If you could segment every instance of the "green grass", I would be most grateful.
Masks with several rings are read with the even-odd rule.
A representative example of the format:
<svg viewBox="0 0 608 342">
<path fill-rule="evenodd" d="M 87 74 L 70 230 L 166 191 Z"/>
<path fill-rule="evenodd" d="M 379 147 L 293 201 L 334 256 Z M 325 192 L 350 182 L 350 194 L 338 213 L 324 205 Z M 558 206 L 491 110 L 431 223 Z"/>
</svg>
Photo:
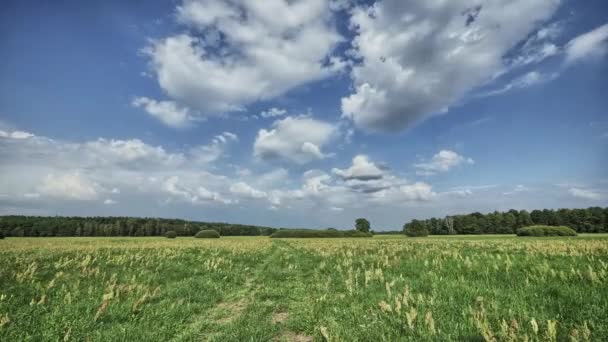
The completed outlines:
<svg viewBox="0 0 608 342">
<path fill-rule="evenodd" d="M 266 237 L 225 237 L 213 240 L 189 238 L 8 238 L 0 243 L 0 341 L 197 341 L 202 340 L 223 341 L 314 340 L 347 341 L 524 340 L 598 340 L 608 339 L 608 234 L 582 235 L 577 237 L 519 238 L 515 236 L 436 236 L 412 239 L 401 236 L 376 236 L 372 239 L 270 239 Z"/>
</svg>

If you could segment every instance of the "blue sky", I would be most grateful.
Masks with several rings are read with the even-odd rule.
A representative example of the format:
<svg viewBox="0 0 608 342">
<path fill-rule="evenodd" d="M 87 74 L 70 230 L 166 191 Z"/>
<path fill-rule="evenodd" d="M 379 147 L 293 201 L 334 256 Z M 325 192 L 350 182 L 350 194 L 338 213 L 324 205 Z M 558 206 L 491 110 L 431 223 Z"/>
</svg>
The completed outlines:
<svg viewBox="0 0 608 342">
<path fill-rule="evenodd" d="M 368 217 L 376 229 L 398 229 L 409 219 L 476 211 L 597 206 L 608 206 L 608 99 L 608 5 L 603 1 L 413 1 L 352 2 L 341 0 L 284 1 L 205 1 L 143 2 L 13 1 L 3 2 L 0 19 L 0 214 L 158 216 L 294 227 L 351 227 L 356 217 Z"/>
</svg>

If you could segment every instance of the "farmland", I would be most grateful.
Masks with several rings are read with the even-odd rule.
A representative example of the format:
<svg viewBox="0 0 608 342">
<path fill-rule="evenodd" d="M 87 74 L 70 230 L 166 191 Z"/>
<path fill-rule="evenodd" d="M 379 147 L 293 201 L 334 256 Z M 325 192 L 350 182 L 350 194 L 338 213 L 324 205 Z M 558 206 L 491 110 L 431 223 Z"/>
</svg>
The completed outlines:
<svg viewBox="0 0 608 342">
<path fill-rule="evenodd" d="M 184 341 L 207 340 L 301 341 L 380 340 L 608 340 L 608 234 L 583 235 L 577 237 L 523 238 L 512 236 L 448 236 L 411 239 L 401 236 L 377 236 L 371 239 L 271 239 L 267 237 L 225 237 L 209 240 L 180 237 L 176 239 L 119 237 L 103 238 L 9 238 L 0 242 L 0 341 L 106 341 L 163 340 Z"/>
</svg>

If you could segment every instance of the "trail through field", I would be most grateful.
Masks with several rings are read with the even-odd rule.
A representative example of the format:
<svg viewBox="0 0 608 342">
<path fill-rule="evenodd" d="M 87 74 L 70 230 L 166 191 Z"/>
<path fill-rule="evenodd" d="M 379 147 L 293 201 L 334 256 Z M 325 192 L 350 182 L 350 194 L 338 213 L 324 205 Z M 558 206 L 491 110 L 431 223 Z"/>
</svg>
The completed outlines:
<svg viewBox="0 0 608 342">
<path fill-rule="evenodd" d="M 308 341 L 314 340 L 311 336 L 302 332 L 303 327 L 289 323 L 290 319 L 303 305 L 302 300 L 306 298 L 305 287 L 305 270 L 300 266 L 306 263 L 295 254 L 288 242 L 274 240 L 267 255 L 263 260 L 253 271 L 243 288 L 225 296 L 223 301 L 198 317 L 189 327 L 185 333 L 177 337 L 174 341 L 189 341 L 195 336 L 208 341 L 244 340 Z"/>
</svg>

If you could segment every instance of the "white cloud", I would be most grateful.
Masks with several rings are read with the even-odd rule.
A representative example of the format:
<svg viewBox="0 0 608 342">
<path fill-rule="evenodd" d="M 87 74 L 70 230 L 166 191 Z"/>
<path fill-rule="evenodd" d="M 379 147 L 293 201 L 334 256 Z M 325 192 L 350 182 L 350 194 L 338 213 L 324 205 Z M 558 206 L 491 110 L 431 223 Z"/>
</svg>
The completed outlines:
<svg viewBox="0 0 608 342">
<path fill-rule="evenodd" d="M 529 87 L 543 83 L 551 81 L 558 77 L 560 75 L 557 73 L 544 74 L 537 71 L 531 71 L 523 75 L 514 79 L 500 88 L 482 93 L 478 96 L 481 96 L 479 97 L 496 95 L 502 94 L 511 90 L 528 88 Z"/>
<path fill-rule="evenodd" d="M 375 164 L 369 160 L 367 156 L 363 155 L 358 155 L 353 158 L 351 166 L 347 169 L 340 169 L 336 168 L 332 169 L 332 172 L 340 177 L 345 180 L 349 180 L 354 179 L 363 181 L 374 180 L 382 178 L 385 172 Z"/>
<path fill-rule="evenodd" d="M 45 177 L 42 184 L 38 188 L 39 192 L 44 195 L 57 198 L 75 200 L 92 200 L 97 199 L 98 195 L 97 189 L 99 186 L 76 171 L 76 172 L 69 173 L 58 175 L 50 174 Z"/>
<path fill-rule="evenodd" d="M 556 21 L 540 27 L 535 33 L 530 35 L 523 45 L 513 57 L 505 59 L 509 68 L 514 68 L 538 63 L 550 57 L 555 56 L 561 53 L 561 49 L 556 45 L 555 40 L 562 34 L 565 22 L 561 21 Z"/>
<path fill-rule="evenodd" d="M 193 162 L 204 164 L 208 164 L 215 161 L 221 157 L 224 153 L 227 144 L 238 141 L 238 136 L 230 132 L 222 132 L 224 133 L 215 136 L 210 144 L 197 146 L 189 150 L 189 155 Z"/>
<path fill-rule="evenodd" d="M 593 190 L 582 188 L 573 187 L 568 190 L 568 191 L 571 195 L 575 197 L 580 198 L 587 200 L 597 200 L 601 198 L 601 195 L 597 192 Z"/>
<path fill-rule="evenodd" d="M 66 142 L 33 135 L 26 139 L 0 139 L 0 158 L 6 162 L 0 164 L 0 189 L 15 198 L 21 197 L 33 199 L 22 194 L 40 193 L 40 205 L 52 205 L 60 200 L 93 200 L 105 195 L 124 193 L 130 196 L 146 196 L 159 203 L 169 195 L 173 199 L 182 199 L 196 204 L 213 203 L 229 203 L 230 199 L 226 197 L 229 181 L 223 176 L 207 172 L 208 168 L 220 169 L 210 163 L 225 155 L 226 145 L 239 140 L 232 132 L 224 132 L 215 136 L 208 145 L 197 146 L 172 152 L 160 146 L 154 146 L 137 139 L 122 140 L 101 138 L 80 143 Z M 172 188 L 163 182 L 172 176 L 177 176 L 180 181 Z M 184 190 L 181 196 L 169 190 Z"/>
<path fill-rule="evenodd" d="M 113 205 L 118 203 L 118 202 L 112 199 L 108 199 L 104 200 L 103 204 L 106 205 Z"/>
<path fill-rule="evenodd" d="M 523 192 L 529 192 L 530 190 L 529 188 L 523 185 L 519 184 L 520 185 L 516 185 L 514 189 L 513 187 L 513 190 L 506 192 L 503 193 L 503 195 L 511 195 Z"/>
<path fill-rule="evenodd" d="M 28 132 L 20 131 L 13 131 L 9 132 L 2 130 L 0 130 L 0 138 L 17 139 L 26 139 L 32 137 L 34 137 L 34 135 Z"/>
<path fill-rule="evenodd" d="M 538 23 L 551 17 L 560 2 L 556 0 L 516 0 L 508 2 L 486 2 L 474 8 L 469 1 L 417 2 L 394 0 L 386 0 L 369 7 L 360 7 L 353 10 L 351 24 L 356 30 L 353 54 L 363 61 L 352 69 L 355 92 L 341 100 L 343 116 L 349 118 L 360 128 L 376 131 L 400 131 L 437 113 L 445 112 L 449 106 L 460 100 L 465 94 L 489 81 L 508 67 L 502 58 L 532 31 Z"/>
<path fill-rule="evenodd" d="M 283 159 L 302 164 L 327 157 L 328 155 L 322 152 L 321 148 L 327 144 L 337 133 L 337 129 L 334 125 L 307 117 L 300 116 L 296 117 L 288 117 L 274 122 L 270 130 L 262 129 L 259 131 L 254 144 L 254 156 L 262 160 Z"/>
<path fill-rule="evenodd" d="M 285 115 L 287 112 L 285 109 L 275 108 L 277 107 L 273 107 L 269 109 L 260 113 L 260 116 L 263 118 L 270 118 L 274 117 L 281 116 Z"/>
<path fill-rule="evenodd" d="M 184 128 L 191 124 L 192 121 L 198 120 L 196 113 L 186 107 L 182 107 L 172 101 L 158 101 L 145 97 L 137 97 L 131 102 L 134 107 L 142 108 L 149 114 L 164 123 L 165 125 L 176 128 Z"/>
<path fill-rule="evenodd" d="M 300 85 L 325 78 L 333 74 L 344 63 L 332 56 L 333 49 L 343 39 L 335 28 L 328 0 L 290 1 L 286 0 L 256 1 L 243 1 L 237 2 L 213 0 L 202 1 L 186 0 L 177 9 L 178 20 L 192 30 L 197 32 L 196 36 L 184 33 L 155 41 L 143 51 L 151 58 L 151 65 L 161 87 L 170 97 L 200 111 L 202 116 L 242 110 L 252 102 L 274 98 Z"/>
<path fill-rule="evenodd" d="M 230 191 L 235 194 L 245 197 L 254 198 L 265 198 L 267 197 L 267 193 L 256 189 L 244 182 L 238 182 L 230 186 Z"/>
<path fill-rule="evenodd" d="M 569 42 L 566 46 L 566 63 L 570 64 L 585 59 L 601 57 L 607 54 L 608 50 L 608 24 L 605 24 L 595 29 L 580 35 L 569 41 Z"/>
<path fill-rule="evenodd" d="M 474 161 L 470 158 L 466 158 L 453 151 L 447 150 L 442 150 L 436 154 L 432 157 L 431 161 L 423 163 L 419 163 L 414 165 L 417 170 L 416 173 L 419 175 L 433 175 L 442 172 L 446 172 L 455 167 L 464 163 L 469 164 L 474 164 Z"/>
<path fill-rule="evenodd" d="M 120 163 L 137 167 L 148 167 L 152 164 L 176 165 L 184 161 L 184 156 L 181 154 L 172 154 L 165 151 L 163 147 L 149 145 L 138 139 L 118 140 L 100 138 L 94 141 L 87 142 L 78 147 L 90 158 L 95 159 L 97 163 L 110 164 Z"/>
<path fill-rule="evenodd" d="M 202 204 L 210 202 L 217 202 L 223 204 L 230 204 L 235 203 L 231 200 L 225 198 L 217 192 L 211 191 L 203 186 L 192 187 L 186 185 L 181 182 L 179 176 L 171 176 L 164 180 L 162 184 L 162 189 L 166 192 L 174 197 L 190 202 L 193 204 Z"/>
<path fill-rule="evenodd" d="M 376 201 L 391 203 L 398 203 L 402 201 L 429 201 L 435 198 L 438 195 L 432 191 L 432 186 L 423 182 L 417 182 L 412 184 L 403 185 L 379 191 L 372 194 L 372 199 Z"/>
</svg>

